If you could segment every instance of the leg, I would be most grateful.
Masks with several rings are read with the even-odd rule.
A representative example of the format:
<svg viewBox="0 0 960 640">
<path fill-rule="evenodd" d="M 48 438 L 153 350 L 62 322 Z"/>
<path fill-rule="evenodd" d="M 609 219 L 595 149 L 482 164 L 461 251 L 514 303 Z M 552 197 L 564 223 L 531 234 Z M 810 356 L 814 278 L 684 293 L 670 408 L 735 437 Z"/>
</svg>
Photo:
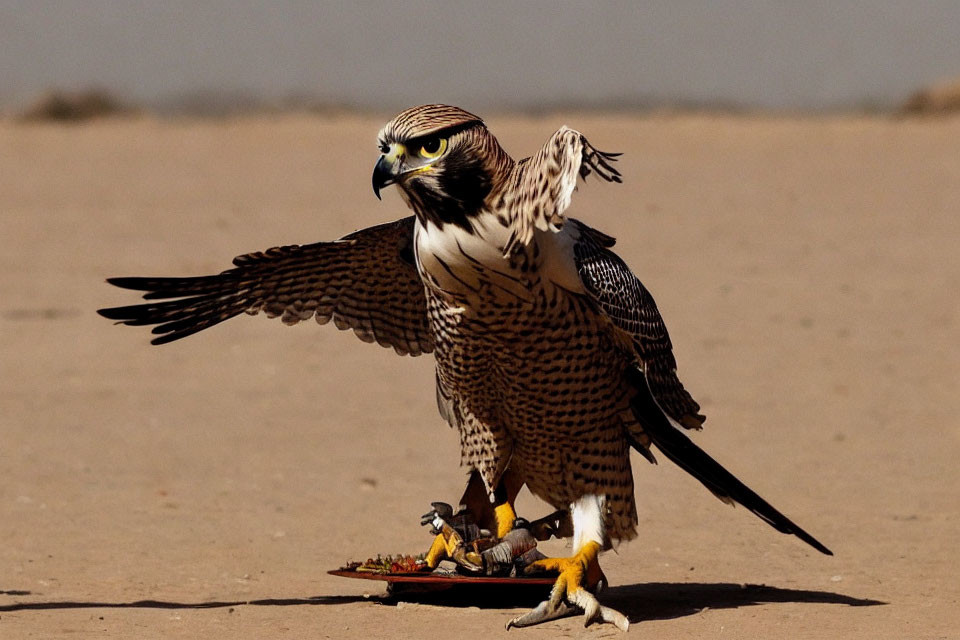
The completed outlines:
<svg viewBox="0 0 960 640">
<path fill-rule="evenodd" d="M 559 575 L 551 591 L 550 597 L 532 611 L 509 622 L 506 628 L 528 626 L 570 615 L 579 610 L 584 612 L 585 626 L 595 621 L 610 622 L 625 632 L 630 624 L 627 618 L 617 611 L 600 605 L 593 593 L 604 578 L 598 562 L 598 555 L 604 543 L 603 499 L 589 494 L 572 504 L 572 517 L 574 529 L 574 555 L 568 558 L 548 558 L 534 562 L 527 569 L 528 573 L 539 570 L 558 571 Z"/>
<path fill-rule="evenodd" d="M 495 533 L 497 538 L 501 538 L 512 529 L 516 516 L 513 505 L 519 492 L 523 485 L 522 481 L 508 468 L 504 473 L 497 486 L 491 499 L 478 472 L 472 471 L 467 486 L 460 501 L 461 505 L 471 512 L 478 526 Z"/>
<path fill-rule="evenodd" d="M 462 509 L 469 512 L 476 526 L 495 533 L 498 539 L 502 538 L 512 529 L 516 516 L 513 505 L 523 483 L 508 469 L 501 479 L 492 496 L 487 493 L 484 483 L 479 473 L 474 470 L 470 475 L 467 486 L 459 503 Z M 450 558 L 469 569 L 479 571 L 482 567 L 482 563 L 476 554 L 465 552 L 463 538 L 451 527 L 436 519 L 449 520 L 453 513 L 438 513 L 438 506 L 443 503 L 434 503 L 434 511 L 424 516 L 422 524 L 433 524 L 438 533 L 425 557 L 426 565 L 433 570 L 443 559 Z"/>
</svg>

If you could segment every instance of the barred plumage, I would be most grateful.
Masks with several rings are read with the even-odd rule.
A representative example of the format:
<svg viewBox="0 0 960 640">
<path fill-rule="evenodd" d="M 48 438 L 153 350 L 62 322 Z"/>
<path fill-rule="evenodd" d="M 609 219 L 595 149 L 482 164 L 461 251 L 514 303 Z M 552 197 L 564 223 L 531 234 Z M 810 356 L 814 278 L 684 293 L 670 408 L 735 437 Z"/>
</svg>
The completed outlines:
<svg viewBox="0 0 960 640">
<path fill-rule="evenodd" d="M 392 347 L 400 354 L 419 355 L 433 351 L 433 338 L 428 326 L 423 288 L 413 263 L 412 242 L 414 218 L 409 218 L 359 231 L 337 241 L 279 247 L 234 258 L 234 268 L 217 275 L 185 278 L 110 278 L 110 283 L 123 288 L 145 291 L 144 299 L 169 301 L 99 310 L 101 315 L 127 325 L 154 325 L 152 344 L 163 344 L 185 337 L 242 313 L 254 315 L 262 311 L 269 317 L 280 317 L 284 324 L 293 324 L 314 316 L 320 325 L 333 320 L 338 329 L 352 329 L 362 340 Z"/>
<path fill-rule="evenodd" d="M 826 554 L 827 548 L 750 490 L 685 437 L 678 427 L 699 429 L 705 418 L 678 378 L 670 338 L 652 296 L 611 248 L 614 239 L 565 214 L 579 179 L 593 174 L 608 182 L 620 182 L 612 154 L 599 151 L 579 132 L 563 126 L 534 156 L 514 162 L 478 117 L 453 106 L 427 105 L 402 112 L 381 130 L 378 141 L 382 152 L 373 175 L 374 191 L 395 183 L 415 216 L 357 232 L 335 242 L 277 248 L 236 258 L 234 270 L 197 278 L 115 278 L 109 282 L 166 301 L 100 310 L 100 314 L 129 325 L 154 325 L 155 345 L 179 339 L 244 312 L 279 316 L 288 324 L 313 316 L 408 355 L 435 352 L 439 413 L 459 432 L 462 463 L 482 479 L 488 493 L 499 501 L 506 483 L 526 483 L 534 494 L 572 515 L 576 557 L 553 561 L 570 603 L 600 615 L 581 587 L 601 545 L 635 536 L 637 519 L 629 454 L 632 446 L 653 463 L 652 445 L 693 475 L 723 500 L 739 502 L 780 531 L 793 534 Z M 542 618 L 523 616 L 515 624 L 524 625 Z M 626 621 L 603 609 L 602 618 Z M 555 589 L 551 613 L 559 614 Z"/>
</svg>

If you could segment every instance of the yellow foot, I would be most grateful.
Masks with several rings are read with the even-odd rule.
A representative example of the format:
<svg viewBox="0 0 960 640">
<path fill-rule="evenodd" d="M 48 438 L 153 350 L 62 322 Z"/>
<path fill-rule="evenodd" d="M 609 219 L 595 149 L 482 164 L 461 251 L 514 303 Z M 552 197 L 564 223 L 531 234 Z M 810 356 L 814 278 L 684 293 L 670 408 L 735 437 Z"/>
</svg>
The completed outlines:
<svg viewBox="0 0 960 640">
<path fill-rule="evenodd" d="M 533 610 L 508 622 L 506 628 L 529 626 L 575 614 L 578 610 L 584 612 L 584 625 L 587 626 L 593 622 L 607 622 L 613 624 L 623 631 L 628 629 L 629 621 L 622 613 L 599 604 L 596 597 L 592 592 L 605 580 L 597 559 L 600 547 L 597 542 L 589 541 L 571 558 L 548 558 L 531 563 L 526 569 L 527 573 L 542 571 L 558 571 L 559 575 L 551 591 L 549 599 L 544 601 Z"/>
<path fill-rule="evenodd" d="M 502 540 L 513 528 L 517 516 L 512 505 L 507 501 L 494 507 L 494 512 L 497 529 L 496 535 L 498 539 Z"/>
<path fill-rule="evenodd" d="M 425 557 L 425 561 L 429 569 L 435 569 L 441 561 L 448 558 L 472 572 L 479 572 L 483 570 L 482 559 L 478 553 L 469 549 L 461 535 L 445 521 L 452 515 L 452 508 L 444 503 L 435 502 L 431 505 L 435 508 L 422 517 L 421 524 L 429 524 L 436 535 L 432 544 Z"/>
</svg>

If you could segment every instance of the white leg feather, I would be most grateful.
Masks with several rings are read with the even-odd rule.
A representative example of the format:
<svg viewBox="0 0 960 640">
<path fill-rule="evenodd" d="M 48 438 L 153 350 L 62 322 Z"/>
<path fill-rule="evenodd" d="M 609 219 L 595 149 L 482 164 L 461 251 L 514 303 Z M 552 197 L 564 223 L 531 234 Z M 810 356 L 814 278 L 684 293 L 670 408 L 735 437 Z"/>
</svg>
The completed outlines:
<svg viewBox="0 0 960 640">
<path fill-rule="evenodd" d="M 604 496 L 590 495 L 585 495 L 571 505 L 571 509 L 574 532 L 573 537 L 573 548 L 574 554 L 580 551 L 587 542 L 593 541 L 603 547 L 606 539 L 604 520 L 605 500 Z"/>
</svg>

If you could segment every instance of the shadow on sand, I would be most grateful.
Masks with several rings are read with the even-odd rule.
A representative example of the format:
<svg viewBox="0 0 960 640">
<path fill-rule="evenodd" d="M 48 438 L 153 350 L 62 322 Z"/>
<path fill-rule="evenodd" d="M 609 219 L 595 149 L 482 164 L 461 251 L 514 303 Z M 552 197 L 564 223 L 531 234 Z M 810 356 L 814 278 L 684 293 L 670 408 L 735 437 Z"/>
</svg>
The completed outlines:
<svg viewBox="0 0 960 640">
<path fill-rule="evenodd" d="M 346 604 L 367 601 L 381 602 L 384 598 L 357 596 L 314 596 L 303 598 L 273 598 L 252 600 L 185 602 L 146 600 L 126 602 L 70 601 L 35 602 L 24 602 L 0 605 L 0 612 L 8 612 L 38 610 L 80 609 L 90 608 L 137 609 L 205 609 L 228 608 L 242 606 L 289 606 Z"/>
<path fill-rule="evenodd" d="M 764 585 L 746 585 L 727 583 L 642 583 L 608 588 L 600 597 L 602 602 L 621 611 L 632 621 L 676 618 L 695 614 L 707 609 L 728 609 L 771 603 L 837 604 L 851 606 L 873 606 L 887 604 L 877 600 L 857 598 L 832 592 L 778 588 Z M 545 597 L 544 588 L 535 589 L 521 585 L 517 588 L 499 588 L 494 592 L 488 587 L 463 585 L 438 592 L 396 593 L 385 596 L 318 596 L 298 598 L 274 598 L 251 600 L 188 602 L 145 600 L 126 602 L 62 601 L 0 604 L 0 612 L 31 611 L 92 608 L 199 609 L 229 608 L 243 606 L 307 606 L 348 604 L 366 601 L 389 605 L 402 601 L 412 601 L 439 606 L 460 607 L 467 606 L 489 608 L 529 608 Z M 0 591 L 7 595 L 28 595 L 28 592 Z"/>
<path fill-rule="evenodd" d="M 780 588 L 764 585 L 721 583 L 643 583 L 613 587 L 603 592 L 600 598 L 603 603 L 623 612 L 631 621 L 669 619 L 692 615 L 708 609 L 730 609 L 772 603 L 836 604 L 850 606 L 875 606 L 888 604 L 879 600 L 857 598 L 835 592 Z"/>
</svg>

